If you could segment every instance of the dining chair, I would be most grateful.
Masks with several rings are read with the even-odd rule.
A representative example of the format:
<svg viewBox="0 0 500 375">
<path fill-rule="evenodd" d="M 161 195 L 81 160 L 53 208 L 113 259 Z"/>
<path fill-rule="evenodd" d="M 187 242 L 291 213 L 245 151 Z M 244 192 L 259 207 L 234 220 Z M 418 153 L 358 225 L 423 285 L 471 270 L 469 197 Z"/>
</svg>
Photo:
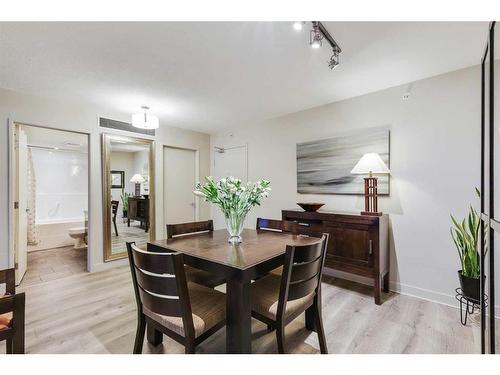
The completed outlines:
<svg viewBox="0 0 500 375">
<path fill-rule="evenodd" d="M 5 283 L 5 294 L 0 294 L 0 341 L 6 340 L 6 354 L 24 354 L 25 350 L 25 293 L 16 293 L 15 288 L 15 269 L 0 270 L 0 285 Z"/>
<path fill-rule="evenodd" d="M 206 232 L 213 232 L 214 228 L 212 219 L 205 221 L 174 224 L 167 224 L 167 238 L 170 239 L 182 236 L 193 235 L 191 234 Z M 200 270 L 190 266 L 186 265 L 185 266 L 186 273 L 188 280 L 209 287 L 214 288 L 225 283 L 224 277 L 215 275 L 206 271 Z"/>
<path fill-rule="evenodd" d="M 284 330 L 286 326 L 307 310 L 314 312 L 314 325 L 318 334 L 321 354 L 327 354 L 327 348 L 322 319 L 321 302 L 321 281 L 328 239 L 328 233 L 324 235 L 312 244 L 297 246 L 287 245 L 282 275 L 270 274 L 254 282 L 251 287 L 252 309 L 252 316 L 276 330 L 276 334 L 279 353 L 285 353 L 285 341 Z"/>
<path fill-rule="evenodd" d="M 117 214 L 119 205 L 119 201 L 115 200 L 113 200 L 111 201 L 112 213 L 112 220 L 114 227 L 115 231 L 115 235 L 118 236 L 118 232 L 117 228 L 116 219 Z"/>
<path fill-rule="evenodd" d="M 256 223 L 256 230 L 268 230 L 282 232 L 286 232 L 295 233 L 297 228 L 297 222 L 293 221 L 286 221 L 271 219 L 261 218 L 257 218 Z"/>
<path fill-rule="evenodd" d="M 185 353 L 195 353 L 196 346 L 225 325 L 226 296 L 222 292 L 187 281 L 184 269 L 183 253 L 159 253 L 145 251 L 139 248 L 132 242 L 127 242 L 127 249 L 138 310 L 138 321 L 133 354 L 142 353 L 146 325 L 158 332 L 166 335 L 185 346 Z"/>
</svg>

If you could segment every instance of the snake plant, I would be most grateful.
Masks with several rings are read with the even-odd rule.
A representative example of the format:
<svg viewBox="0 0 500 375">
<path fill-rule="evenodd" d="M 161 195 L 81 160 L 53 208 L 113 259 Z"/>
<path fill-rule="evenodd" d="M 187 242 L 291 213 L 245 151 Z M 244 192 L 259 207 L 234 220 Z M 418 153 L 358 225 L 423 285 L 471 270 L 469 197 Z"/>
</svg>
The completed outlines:
<svg viewBox="0 0 500 375">
<path fill-rule="evenodd" d="M 480 278 L 480 255 L 478 245 L 480 238 L 480 217 L 476 209 L 470 205 L 469 211 L 466 217 L 461 221 L 457 220 L 453 215 L 450 215 L 453 226 L 450 229 L 451 235 L 458 252 L 462 268 L 462 275 L 471 278 Z M 481 240 L 486 241 L 486 232 L 484 232 Z M 480 196 L 480 191 L 476 188 L 476 193 Z"/>
</svg>

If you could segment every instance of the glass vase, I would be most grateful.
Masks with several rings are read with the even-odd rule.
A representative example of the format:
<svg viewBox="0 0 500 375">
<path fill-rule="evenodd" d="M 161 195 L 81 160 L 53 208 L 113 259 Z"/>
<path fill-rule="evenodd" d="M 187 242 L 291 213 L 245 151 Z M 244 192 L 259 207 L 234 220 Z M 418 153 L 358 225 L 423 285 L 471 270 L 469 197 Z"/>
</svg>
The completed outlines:
<svg viewBox="0 0 500 375">
<path fill-rule="evenodd" d="M 231 211 L 225 213 L 226 224 L 227 230 L 230 234 L 228 241 L 233 244 L 237 244 L 242 242 L 241 233 L 243 229 L 244 223 L 247 213 L 248 212 L 239 212 Z"/>
</svg>

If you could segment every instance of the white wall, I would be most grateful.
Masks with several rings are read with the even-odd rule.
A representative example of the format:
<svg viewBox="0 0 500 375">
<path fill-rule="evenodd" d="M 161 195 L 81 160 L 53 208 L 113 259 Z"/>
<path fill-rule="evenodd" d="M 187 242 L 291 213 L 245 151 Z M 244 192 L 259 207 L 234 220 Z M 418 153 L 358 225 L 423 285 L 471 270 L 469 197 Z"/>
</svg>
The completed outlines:
<svg viewBox="0 0 500 375">
<path fill-rule="evenodd" d="M 297 208 L 294 203 L 302 201 L 318 201 L 326 203 L 325 210 L 360 212 L 364 206 L 362 196 L 328 195 L 301 195 L 297 193 L 296 168 L 296 143 L 331 137 L 354 129 L 387 126 L 391 129 L 391 146 L 390 165 L 392 174 L 390 197 L 382 197 L 379 201 L 380 210 L 390 214 L 391 284 L 392 289 L 420 297 L 455 305 L 454 290 L 458 285 L 457 271 L 460 267 L 456 251 L 450 237 L 450 212 L 463 217 L 469 202 L 479 205 L 473 188 L 480 185 L 480 68 L 474 67 L 415 82 L 412 87 L 410 99 L 403 102 L 402 97 L 408 85 L 392 88 L 351 99 L 296 113 L 257 124 L 248 124 L 213 135 L 211 145 L 227 147 L 248 143 L 248 160 L 249 180 L 269 179 L 273 190 L 269 199 L 251 213 L 249 224 L 253 226 L 257 216 L 280 218 L 282 209 Z M 216 227 L 223 227 L 223 223 L 217 222 Z"/>
<path fill-rule="evenodd" d="M 70 101 L 61 101 L 0 89 L 0 208 L 0 269 L 6 268 L 9 264 L 8 219 L 8 128 L 9 120 L 24 123 L 51 127 L 62 130 L 78 131 L 90 134 L 90 161 L 89 165 L 90 191 L 89 207 L 90 211 L 90 224 L 89 243 L 91 250 L 91 270 L 97 270 L 125 263 L 120 261 L 103 264 L 102 194 L 101 149 L 101 130 L 98 126 L 98 117 L 101 116 L 122 121 L 130 121 L 129 114 L 116 112 L 97 106 L 80 102 Z M 209 136 L 202 133 L 171 127 L 160 119 L 160 127 L 155 138 L 156 182 L 157 197 L 156 202 L 156 219 L 157 237 L 164 236 L 163 201 L 162 187 L 163 181 L 163 145 L 195 149 L 199 151 L 200 177 L 209 174 Z M 205 219 L 209 217 L 209 208 L 203 202 L 200 208 L 200 218 Z M 110 133 L 121 133 L 115 131 L 105 130 Z"/>
<path fill-rule="evenodd" d="M 110 155 L 110 170 L 122 171 L 125 173 L 124 180 L 124 191 L 129 193 L 133 195 L 135 190 L 135 184 L 129 181 L 135 173 L 134 164 L 134 153 L 130 152 L 126 152 L 112 151 Z M 112 200 L 117 200 L 120 202 L 119 211 L 120 213 L 123 208 L 123 203 L 121 200 L 122 189 L 115 188 L 111 190 Z"/>
</svg>

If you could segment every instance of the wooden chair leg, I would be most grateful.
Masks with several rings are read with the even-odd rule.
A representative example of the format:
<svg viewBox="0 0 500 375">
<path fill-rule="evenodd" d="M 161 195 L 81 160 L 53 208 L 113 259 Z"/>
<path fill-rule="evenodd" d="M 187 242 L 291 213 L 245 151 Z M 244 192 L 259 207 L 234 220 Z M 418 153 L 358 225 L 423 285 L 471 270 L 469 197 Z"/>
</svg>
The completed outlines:
<svg viewBox="0 0 500 375">
<path fill-rule="evenodd" d="M 320 352 L 323 354 L 328 354 L 327 346 L 326 341 L 323 324 L 322 317 L 321 306 L 317 304 L 315 304 L 315 324 L 317 331 L 319 342 L 320 348 Z"/>
<path fill-rule="evenodd" d="M 152 326 L 149 324 L 147 324 L 147 339 L 149 343 L 156 347 L 156 346 L 160 345 L 163 341 L 163 333 L 157 330 Z"/>
<path fill-rule="evenodd" d="M 187 342 L 185 345 L 185 354 L 195 354 L 195 346 L 194 342 Z"/>
<path fill-rule="evenodd" d="M 389 276 L 389 272 L 388 272 L 384 275 L 383 280 L 383 291 L 386 293 L 390 292 L 389 291 L 389 282 L 390 278 Z"/>
<path fill-rule="evenodd" d="M 278 347 L 278 350 L 279 354 L 285 354 L 285 343 L 284 330 L 284 326 L 280 324 L 279 323 L 276 327 L 276 335 Z"/>
<path fill-rule="evenodd" d="M 136 354 L 142 354 L 143 345 L 146 327 L 146 322 L 145 318 L 141 313 L 138 319 L 137 328 L 134 346 L 133 353 Z"/>
<path fill-rule="evenodd" d="M 113 223 L 115 231 L 115 235 L 118 236 L 118 232 L 116 222 L 116 220 L 113 220 Z"/>
<path fill-rule="evenodd" d="M 14 328 L 14 334 L 12 340 L 12 354 L 25 354 L 25 293 L 20 293 L 15 296 L 14 319 L 13 330 Z"/>
<path fill-rule="evenodd" d="M 13 348 L 12 343 L 12 339 L 7 339 L 6 342 L 6 354 L 12 354 L 12 350 Z"/>
</svg>

